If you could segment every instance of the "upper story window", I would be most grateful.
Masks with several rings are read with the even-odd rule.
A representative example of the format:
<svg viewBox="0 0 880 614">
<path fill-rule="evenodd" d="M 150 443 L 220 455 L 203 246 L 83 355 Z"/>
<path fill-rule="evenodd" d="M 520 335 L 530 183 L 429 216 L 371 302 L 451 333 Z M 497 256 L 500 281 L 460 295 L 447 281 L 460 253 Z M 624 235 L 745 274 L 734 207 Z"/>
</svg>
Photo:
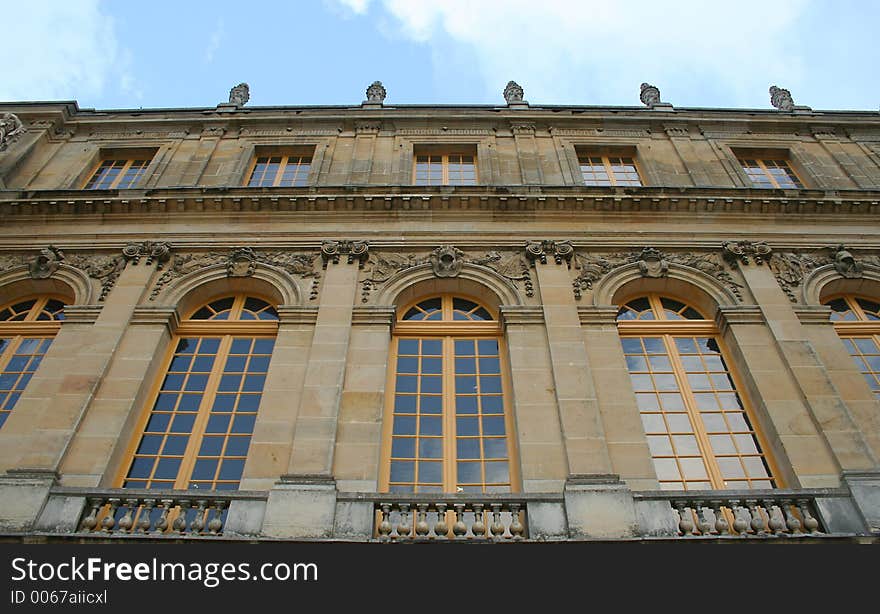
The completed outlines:
<svg viewBox="0 0 880 614">
<path fill-rule="evenodd" d="M 312 162 L 312 154 L 305 152 L 271 155 L 260 155 L 255 160 L 248 179 L 247 187 L 295 187 L 308 185 Z"/>
<path fill-rule="evenodd" d="M 767 189 L 780 188 L 793 189 L 804 188 L 803 184 L 785 159 L 781 158 L 763 158 L 745 157 L 739 156 L 739 162 L 754 187 Z"/>
<path fill-rule="evenodd" d="M 43 358 L 60 326 L 60 321 L 64 320 L 64 302 L 59 297 L 49 296 L 40 296 L 21 300 L 0 307 L 0 427 L 2 427 Z"/>
<path fill-rule="evenodd" d="M 876 397 L 880 400 L 880 303 L 874 300 L 853 295 L 841 295 L 824 301 L 832 310 L 831 319 L 835 324 L 835 328 L 849 353 Z"/>
<path fill-rule="evenodd" d="M 237 490 L 241 479 L 274 346 L 278 316 L 273 306 L 260 298 L 240 294 L 220 298 L 200 307 L 179 326 L 160 378 L 156 383 L 142 420 L 136 445 L 131 451 L 120 485 L 124 488 Z"/>
<path fill-rule="evenodd" d="M 584 183 L 589 186 L 641 186 L 642 184 L 633 156 L 621 155 L 601 155 L 597 153 L 579 152 L 578 159 Z"/>
<path fill-rule="evenodd" d="M 777 487 L 777 482 L 762 448 L 749 410 L 736 385 L 736 375 L 730 367 L 720 342 L 716 326 L 696 309 L 672 298 L 651 294 L 630 300 L 619 309 L 618 328 L 625 358 L 660 487 L 665 490 L 742 489 L 765 489 Z"/>
<path fill-rule="evenodd" d="M 417 148 L 414 156 L 413 179 L 415 185 L 477 185 L 477 170 L 476 155 L 473 149 L 438 150 L 431 148 Z"/>
<path fill-rule="evenodd" d="M 103 159 L 83 189 L 94 189 L 98 190 L 109 189 L 124 189 L 136 187 L 144 176 L 151 161 L 149 157 L 139 157 L 135 158 L 123 158 Z"/>
</svg>

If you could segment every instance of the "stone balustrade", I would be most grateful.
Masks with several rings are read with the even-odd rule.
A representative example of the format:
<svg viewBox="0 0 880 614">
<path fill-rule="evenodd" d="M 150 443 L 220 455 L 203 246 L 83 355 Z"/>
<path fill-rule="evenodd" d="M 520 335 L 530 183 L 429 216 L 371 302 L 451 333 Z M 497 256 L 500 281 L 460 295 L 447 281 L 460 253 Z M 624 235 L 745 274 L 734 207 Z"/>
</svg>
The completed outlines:
<svg viewBox="0 0 880 614">
<path fill-rule="evenodd" d="M 497 498 L 491 495 L 477 495 L 469 498 L 457 495 L 434 497 L 417 496 L 389 498 L 384 497 L 374 502 L 376 517 L 374 530 L 376 538 L 380 541 L 433 540 L 457 540 L 520 541 L 528 538 L 527 528 L 524 522 L 527 510 L 526 499 Z"/>
<path fill-rule="evenodd" d="M 662 501 L 668 503 L 668 512 L 673 518 L 679 537 L 687 538 L 700 537 L 728 537 L 751 538 L 816 536 L 827 535 L 831 533 L 823 524 L 819 510 L 822 497 L 832 498 L 838 494 L 823 490 L 799 490 L 795 491 L 775 490 L 751 491 L 710 491 L 637 493 L 635 497 L 637 501 Z"/>
</svg>

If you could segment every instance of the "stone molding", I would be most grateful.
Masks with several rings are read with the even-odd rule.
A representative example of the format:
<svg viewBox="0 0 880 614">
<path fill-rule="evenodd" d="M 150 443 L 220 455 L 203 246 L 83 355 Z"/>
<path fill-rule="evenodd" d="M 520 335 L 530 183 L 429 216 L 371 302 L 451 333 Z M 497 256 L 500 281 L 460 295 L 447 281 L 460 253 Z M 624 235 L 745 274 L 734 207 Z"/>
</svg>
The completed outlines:
<svg viewBox="0 0 880 614">
<path fill-rule="evenodd" d="M 823 305 L 807 305 L 794 307 L 794 312 L 802 324 L 807 325 L 832 325 L 831 316 L 832 311 L 830 307 Z"/>
<path fill-rule="evenodd" d="M 595 326 L 616 325 L 619 308 L 615 306 L 578 306 L 577 311 L 581 326 Z"/>
<path fill-rule="evenodd" d="M 501 323 L 505 327 L 512 325 L 523 325 L 544 324 L 544 315 L 542 307 L 538 306 L 512 305 L 503 305 L 499 307 Z"/>
<path fill-rule="evenodd" d="M 61 326 L 68 324 L 94 324 L 98 318 L 103 308 L 103 305 L 78 305 L 66 305 L 64 309 L 64 319 Z"/>
<path fill-rule="evenodd" d="M 279 305 L 276 310 L 279 316 L 279 323 L 281 327 L 290 324 L 309 324 L 313 325 L 317 322 L 318 311 L 318 307 L 305 307 L 293 305 Z"/>
<path fill-rule="evenodd" d="M 180 324 L 179 316 L 175 307 L 169 306 L 162 306 L 140 305 L 134 309 L 130 322 L 133 325 L 163 325 L 167 327 L 169 333 L 174 334 Z"/>
<path fill-rule="evenodd" d="M 352 325 L 367 325 L 388 327 L 390 331 L 394 324 L 396 319 L 396 308 L 393 306 L 355 306 L 352 311 Z"/>
<path fill-rule="evenodd" d="M 574 249 L 570 240 L 539 240 L 537 241 L 528 241 L 525 247 L 525 255 L 533 266 L 537 263 L 547 264 L 548 260 L 548 256 L 553 258 L 556 264 L 566 264 L 570 267 L 571 260 L 574 254 Z"/>
</svg>

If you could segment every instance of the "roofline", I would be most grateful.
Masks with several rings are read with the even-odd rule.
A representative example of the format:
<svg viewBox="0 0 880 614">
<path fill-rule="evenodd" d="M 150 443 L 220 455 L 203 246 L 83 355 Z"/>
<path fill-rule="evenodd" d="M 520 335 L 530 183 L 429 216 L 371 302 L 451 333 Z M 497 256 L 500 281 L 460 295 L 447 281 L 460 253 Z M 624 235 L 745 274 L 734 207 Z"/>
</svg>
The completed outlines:
<svg viewBox="0 0 880 614">
<path fill-rule="evenodd" d="M 546 110 L 550 111 L 609 112 L 621 111 L 625 112 L 652 111 L 666 113 L 671 111 L 703 113 L 708 112 L 767 115 L 780 117 L 827 114 L 852 115 L 880 115 L 880 110 L 845 110 L 800 108 L 792 112 L 785 112 L 774 109 L 761 108 L 695 107 L 666 107 L 662 110 L 641 106 L 571 105 L 527 105 L 512 108 L 507 105 L 445 104 L 389 104 L 364 106 L 359 104 L 352 105 L 283 105 L 251 106 L 222 110 L 237 112 L 264 112 L 324 110 L 334 111 L 345 110 L 390 111 L 397 109 L 406 110 L 424 110 L 428 109 L 506 111 L 518 112 Z M 186 113 L 200 113 L 215 112 L 223 107 L 161 107 L 106 109 L 80 108 L 76 100 L 50 100 L 48 101 L 0 101 L 0 106 L 66 106 L 72 114 L 84 115 L 89 114 L 132 114 L 181 112 Z"/>
</svg>

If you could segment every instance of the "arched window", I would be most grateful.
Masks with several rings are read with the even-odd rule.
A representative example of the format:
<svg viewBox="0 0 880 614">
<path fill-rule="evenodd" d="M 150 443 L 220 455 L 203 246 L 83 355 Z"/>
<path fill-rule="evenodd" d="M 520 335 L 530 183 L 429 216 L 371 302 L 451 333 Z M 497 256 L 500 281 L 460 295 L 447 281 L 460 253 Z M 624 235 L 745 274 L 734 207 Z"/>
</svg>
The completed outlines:
<svg viewBox="0 0 880 614">
<path fill-rule="evenodd" d="M 389 380 L 389 399 L 385 422 L 384 459 L 381 489 L 392 492 L 509 492 L 517 487 L 512 459 L 511 421 L 505 398 L 505 371 L 499 322 L 487 308 L 467 298 L 445 294 L 424 299 L 400 311 L 394 333 Z"/>
<path fill-rule="evenodd" d="M 729 367 L 719 342 L 715 325 L 695 309 L 679 301 L 654 294 L 649 294 L 629 301 L 618 312 L 618 326 L 622 345 L 646 435 L 661 488 L 668 490 L 733 489 L 763 489 L 777 487 L 777 482 L 762 448 L 747 407 L 737 390 L 736 379 Z"/>
<path fill-rule="evenodd" d="M 156 384 L 121 482 L 123 488 L 234 490 L 239 486 L 275 341 L 278 316 L 274 308 L 263 299 L 244 295 L 235 295 L 217 299 L 197 309 L 179 326 L 164 367 L 162 378 Z"/>
<path fill-rule="evenodd" d="M 53 296 L 41 296 L 22 299 L 0 307 L 0 428 L 3 425 L 48 349 L 64 318 L 64 298 Z"/>
<path fill-rule="evenodd" d="M 851 295 L 840 295 L 829 299 L 824 302 L 832 309 L 831 319 L 845 346 L 876 397 L 880 399 L 880 303 L 867 298 Z"/>
</svg>

